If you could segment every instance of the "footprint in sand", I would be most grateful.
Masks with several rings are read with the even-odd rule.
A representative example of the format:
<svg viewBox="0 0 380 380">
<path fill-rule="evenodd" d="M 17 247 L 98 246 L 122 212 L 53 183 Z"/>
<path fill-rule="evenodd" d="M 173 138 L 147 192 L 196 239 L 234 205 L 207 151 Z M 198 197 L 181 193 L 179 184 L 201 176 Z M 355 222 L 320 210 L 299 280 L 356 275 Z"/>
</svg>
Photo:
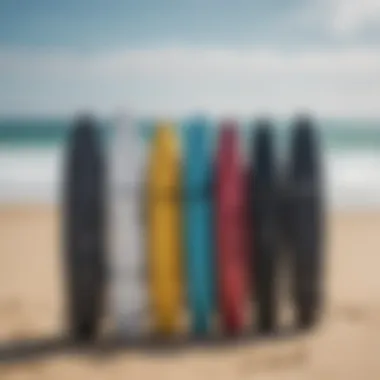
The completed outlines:
<svg viewBox="0 0 380 380">
<path fill-rule="evenodd" d="M 23 305 L 22 301 L 16 298 L 9 298 L 0 301 L 0 320 L 4 328 L 0 332 L 0 339 L 22 339 L 30 337 L 34 333 L 36 328 L 33 324 L 31 319 Z"/>
<path fill-rule="evenodd" d="M 259 349 L 250 353 L 250 355 L 240 362 L 240 371 L 241 375 L 249 376 L 261 372 L 283 371 L 284 370 L 295 369 L 304 366 L 308 362 L 309 356 L 309 351 L 305 344 L 301 344 L 294 347 L 285 346 L 271 347 Z"/>
<path fill-rule="evenodd" d="M 359 323 L 364 321 L 368 318 L 367 311 L 365 308 L 358 305 L 343 305 L 345 306 L 340 306 L 337 311 L 339 317 L 344 319 L 349 322 L 355 322 L 353 323 L 359 322 Z"/>
<path fill-rule="evenodd" d="M 333 315 L 350 323 L 360 323 L 358 324 L 367 323 L 380 327 L 380 306 L 373 305 L 369 306 L 364 306 L 356 305 L 350 304 L 352 305 L 343 305 L 339 307 L 334 311 Z"/>
<path fill-rule="evenodd" d="M 20 300 L 11 298 L 13 299 L 5 299 L 1 301 L 0 302 L 0 317 L 6 317 L 18 315 L 21 313 L 22 307 Z"/>
</svg>

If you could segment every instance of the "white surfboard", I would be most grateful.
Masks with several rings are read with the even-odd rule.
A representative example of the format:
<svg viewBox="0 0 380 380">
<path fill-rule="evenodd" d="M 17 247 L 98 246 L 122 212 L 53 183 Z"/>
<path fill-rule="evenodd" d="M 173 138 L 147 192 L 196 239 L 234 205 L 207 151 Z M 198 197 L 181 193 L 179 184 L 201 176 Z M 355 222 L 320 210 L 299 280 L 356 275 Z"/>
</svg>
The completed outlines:
<svg viewBox="0 0 380 380">
<path fill-rule="evenodd" d="M 147 316 L 146 261 L 142 215 L 143 211 L 143 195 L 145 172 L 145 152 L 144 143 L 139 133 L 137 124 L 131 117 L 123 116 L 118 118 L 111 146 L 110 163 L 110 218 L 109 222 L 110 250 L 109 258 L 111 271 L 110 280 L 110 308 L 116 330 L 123 335 L 133 336 L 140 335 L 144 332 L 147 321 Z"/>
</svg>

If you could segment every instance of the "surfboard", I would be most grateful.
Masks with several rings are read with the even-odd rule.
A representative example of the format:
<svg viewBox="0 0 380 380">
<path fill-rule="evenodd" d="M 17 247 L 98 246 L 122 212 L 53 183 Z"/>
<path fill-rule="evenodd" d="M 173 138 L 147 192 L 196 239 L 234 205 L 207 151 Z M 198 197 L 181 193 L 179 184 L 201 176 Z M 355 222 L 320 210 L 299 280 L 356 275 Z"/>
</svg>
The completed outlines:
<svg viewBox="0 0 380 380">
<path fill-rule="evenodd" d="M 228 334 L 240 333 L 244 326 L 246 291 L 246 274 L 245 269 L 246 265 L 245 250 L 245 224 L 244 209 L 245 205 L 244 172 L 239 150 L 237 125 L 231 121 L 224 121 L 221 126 L 217 147 L 216 164 L 216 230 L 219 292 L 220 302 L 220 317 L 222 330 Z"/>
<path fill-rule="evenodd" d="M 184 220 L 188 303 L 190 311 L 191 331 L 195 334 L 208 334 L 212 326 L 212 320 L 215 303 L 214 296 L 214 267 L 215 269 L 213 246 L 212 217 L 212 162 L 210 146 L 210 131 L 206 120 L 199 118 L 190 120 L 186 126 L 184 138 L 183 171 L 184 205 Z"/>
<path fill-rule="evenodd" d="M 149 249 L 149 286 L 151 306 L 153 329 L 157 334 L 170 335 L 178 332 L 182 307 L 182 296 L 183 282 L 181 249 L 180 180 L 181 182 L 179 140 L 171 124 L 162 122 L 157 125 L 152 143 L 151 154 L 149 159 L 148 178 L 147 230 Z"/>
<path fill-rule="evenodd" d="M 130 336 L 137 336 L 145 333 L 148 321 L 147 300 L 146 252 L 144 244 L 145 236 L 142 215 L 145 188 L 144 184 L 146 167 L 146 148 L 139 131 L 137 122 L 129 115 L 119 115 L 116 122 L 112 138 L 110 160 L 109 217 L 110 298 L 110 307 L 115 329 L 120 334 Z"/>
<path fill-rule="evenodd" d="M 268 333 L 273 331 L 276 327 L 277 302 L 276 297 L 275 271 L 278 258 L 277 213 L 277 189 L 276 185 L 277 177 L 274 146 L 274 138 L 270 123 L 267 121 L 260 121 L 253 129 L 253 134 L 252 145 L 250 155 L 252 172 L 251 183 L 252 214 L 253 244 L 252 261 L 253 265 L 252 288 L 254 296 L 253 302 L 257 311 L 257 325 L 259 333 Z"/>
<path fill-rule="evenodd" d="M 290 219 L 292 226 L 292 267 L 294 271 L 294 284 L 293 293 L 296 306 L 297 323 L 300 328 L 311 328 L 318 320 L 322 307 L 323 238 L 323 214 L 320 157 L 320 148 L 319 137 L 311 119 L 304 117 L 300 117 L 295 122 L 293 126 L 291 143 L 290 178 L 290 187 L 292 195 L 292 213 Z"/>
<path fill-rule="evenodd" d="M 83 341 L 94 339 L 98 331 L 103 309 L 105 258 L 105 230 L 104 225 L 105 219 L 104 210 L 105 206 L 104 191 L 104 158 L 102 154 L 98 133 L 92 118 L 83 116 L 78 119 L 70 132 L 65 161 L 63 195 L 63 247 L 66 281 L 66 309 L 70 334 L 73 339 Z"/>
</svg>

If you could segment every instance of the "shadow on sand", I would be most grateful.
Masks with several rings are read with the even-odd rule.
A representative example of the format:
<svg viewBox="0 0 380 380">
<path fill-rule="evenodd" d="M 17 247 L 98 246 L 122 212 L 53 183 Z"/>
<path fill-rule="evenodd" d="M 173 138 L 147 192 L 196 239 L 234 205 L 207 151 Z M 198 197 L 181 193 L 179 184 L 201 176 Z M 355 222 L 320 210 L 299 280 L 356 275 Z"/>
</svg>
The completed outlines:
<svg viewBox="0 0 380 380">
<path fill-rule="evenodd" d="M 64 354 L 86 355 L 97 356 L 95 355 L 106 356 L 121 352 L 131 350 L 135 352 L 139 351 L 147 354 L 162 353 L 163 351 L 175 354 L 185 350 L 194 349 L 202 347 L 219 348 L 229 348 L 239 345 L 256 344 L 271 341 L 277 341 L 291 338 L 301 334 L 301 330 L 293 328 L 287 328 L 270 335 L 247 334 L 237 337 L 211 337 L 207 338 L 195 337 L 163 338 L 154 338 L 150 337 L 145 339 L 122 339 L 115 337 L 110 337 L 90 343 L 82 344 L 66 338 L 55 337 L 38 340 L 34 340 L 14 342 L 0 345 L 0 363 L 14 363 L 50 357 L 55 355 Z"/>
</svg>

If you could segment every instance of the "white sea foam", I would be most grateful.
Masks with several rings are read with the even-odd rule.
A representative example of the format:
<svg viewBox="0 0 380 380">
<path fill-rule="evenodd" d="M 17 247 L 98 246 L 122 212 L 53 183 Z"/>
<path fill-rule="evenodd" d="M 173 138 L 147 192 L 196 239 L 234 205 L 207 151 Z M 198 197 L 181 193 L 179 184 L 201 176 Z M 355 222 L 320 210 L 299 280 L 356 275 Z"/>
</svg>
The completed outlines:
<svg viewBox="0 0 380 380">
<path fill-rule="evenodd" d="M 0 150 L 0 202 L 4 203 L 15 202 L 27 203 L 36 202 L 46 203 L 59 202 L 61 193 L 63 174 L 63 153 L 61 147 L 16 147 L 2 146 Z M 346 149 L 327 152 L 324 157 L 325 169 L 325 187 L 328 204 L 334 208 L 380 208 L 380 152 L 365 150 L 352 150 Z"/>
<path fill-rule="evenodd" d="M 59 202 L 62 182 L 63 153 L 61 147 L 14 147 L 2 146 L 0 149 L 0 202 L 5 203 L 15 202 L 28 203 L 33 202 L 50 203 Z"/>
<path fill-rule="evenodd" d="M 380 152 L 361 150 L 363 151 L 355 151 L 333 152 L 326 154 L 325 159 L 325 173 L 326 193 L 328 200 L 332 207 L 347 208 L 380 208 Z"/>
</svg>

